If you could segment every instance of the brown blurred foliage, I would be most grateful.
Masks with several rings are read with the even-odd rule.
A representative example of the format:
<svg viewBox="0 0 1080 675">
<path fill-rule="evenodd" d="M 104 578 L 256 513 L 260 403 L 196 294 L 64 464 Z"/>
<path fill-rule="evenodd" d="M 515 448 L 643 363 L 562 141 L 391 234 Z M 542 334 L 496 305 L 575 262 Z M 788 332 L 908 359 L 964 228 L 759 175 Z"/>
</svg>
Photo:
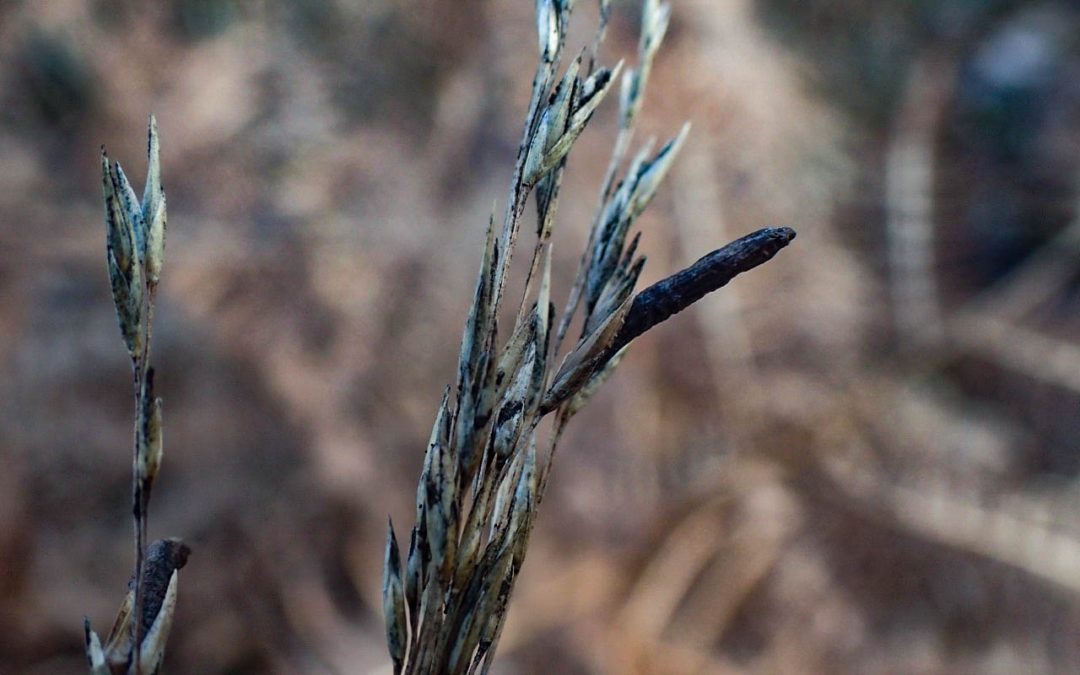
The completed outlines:
<svg viewBox="0 0 1080 675">
<path fill-rule="evenodd" d="M 643 120 L 647 133 L 668 134 L 690 118 L 694 134 L 643 227 L 647 284 L 750 229 L 782 223 L 800 231 L 792 250 L 639 341 L 605 390 L 568 432 L 501 646 L 503 672 L 618 673 L 836 672 L 1068 672 L 1080 669 L 1080 235 L 1080 17 L 1067 2 L 675 0 L 672 32 L 658 59 Z M 0 673 L 79 672 L 82 615 L 107 625 L 130 570 L 128 365 L 115 323 L 105 270 L 98 154 L 101 143 L 140 176 L 146 114 L 158 117 L 171 224 L 154 337 L 159 388 L 165 400 L 165 464 L 150 514 L 151 536 L 182 536 L 192 546 L 167 659 L 169 673 L 388 672 L 378 602 L 384 517 L 407 518 L 431 418 L 452 371 L 490 204 L 506 186 L 535 54 L 531 3 L 176 0 L 44 0 L 0 3 Z M 610 111 L 602 112 L 572 158 L 556 244 L 555 293 L 564 293 L 583 242 L 611 137 Z M 619 3 L 605 60 L 633 51 L 635 3 Z M 592 4 L 580 0 L 575 25 L 583 42 L 595 19 Z"/>
</svg>

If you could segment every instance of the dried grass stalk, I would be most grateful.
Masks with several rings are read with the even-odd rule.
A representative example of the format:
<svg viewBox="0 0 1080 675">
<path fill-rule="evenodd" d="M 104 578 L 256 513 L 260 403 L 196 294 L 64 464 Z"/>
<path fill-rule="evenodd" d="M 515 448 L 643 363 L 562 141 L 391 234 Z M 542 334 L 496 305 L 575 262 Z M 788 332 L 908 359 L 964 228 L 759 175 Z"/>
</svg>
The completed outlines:
<svg viewBox="0 0 1080 675">
<path fill-rule="evenodd" d="M 190 549 L 179 540 L 169 539 L 146 544 L 148 506 L 153 485 L 160 470 L 163 455 L 162 402 L 155 394 L 154 369 L 149 365 L 155 295 L 163 263 L 166 226 L 165 192 L 161 184 L 159 140 L 155 118 L 150 116 L 148 136 L 148 173 L 141 203 L 118 162 L 111 163 L 102 148 L 103 193 L 105 205 L 107 266 L 121 333 L 132 363 L 135 405 L 132 482 L 135 553 L 135 566 L 127 595 L 104 645 L 90 626 L 89 618 L 84 621 L 86 654 L 93 675 L 152 674 L 159 672 L 176 602 L 178 579 L 177 572 L 186 562 Z"/>
<path fill-rule="evenodd" d="M 652 62 L 669 24 L 669 4 L 645 0 L 636 69 L 594 66 L 610 14 L 610 0 L 599 0 L 600 20 L 585 68 L 580 55 L 558 76 L 573 1 L 537 0 L 538 65 L 501 228 L 496 230 L 494 215 L 489 225 L 474 296 L 462 336 L 456 391 L 444 394 L 429 442 L 417 491 L 416 514 L 402 576 L 397 538 L 391 524 L 387 538 L 383 591 L 388 646 L 396 673 L 486 673 L 490 668 L 562 430 L 614 368 L 632 340 L 745 271 L 767 261 L 796 236 L 789 228 L 764 229 L 707 255 L 692 266 L 635 295 L 633 291 L 645 261 L 637 252 L 638 234 L 630 236 L 633 225 L 655 195 L 690 130 L 687 124 L 654 154 L 651 141 L 640 149 L 619 177 L 643 100 Z M 563 314 L 556 324 L 550 294 L 550 242 L 562 184 L 563 169 L 574 144 L 619 75 L 622 71 L 618 131 L 587 244 Z M 510 261 L 530 193 L 535 197 L 539 227 L 524 291 L 509 339 L 499 348 L 497 321 Z M 555 368 L 556 358 L 580 307 L 583 334 Z M 537 451 L 537 426 L 549 413 L 555 413 L 552 441 L 546 452 Z"/>
</svg>

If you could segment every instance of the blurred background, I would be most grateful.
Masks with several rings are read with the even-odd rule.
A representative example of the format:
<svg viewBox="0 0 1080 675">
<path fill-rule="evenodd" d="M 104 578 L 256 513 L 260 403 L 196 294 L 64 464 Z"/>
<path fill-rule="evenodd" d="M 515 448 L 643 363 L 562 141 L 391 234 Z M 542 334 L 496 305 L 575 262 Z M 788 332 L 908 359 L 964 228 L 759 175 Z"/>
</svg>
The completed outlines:
<svg viewBox="0 0 1080 675">
<path fill-rule="evenodd" d="M 642 338 L 565 438 L 500 647 L 501 673 L 1050 673 L 1080 670 L 1080 11 L 1068 0 L 674 0 L 672 29 L 655 65 L 638 138 L 672 135 L 686 118 L 695 128 L 665 188 L 641 222 L 648 284 L 734 238 L 765 225 L 793 225 L 800 237 L 775 259 Z M 124 164 L 141 194 L 147 114 L 158 115 L 169 210 L 167 257 L 156 317 L 154 357 L 165 408 L 166 461 L 151 507 L 151 537 L 180 535 L 192 546 L 167 657 L 168 673 L 389 673 L 378 608 L 385 516 L 408 528 L 423 449 L 443 387 L 451 381 L 489 209 L 504 200 L 536 56 L 532 4 L 468 0 L 163 0 L 2 0 L 0 16 L 0 674 L 82 672 L 82 616 L 107 633 L 131 571 L 129 366 L 118 332 L 105 271 L 99 145 Z M 613 139 L 614 105 L 605 104 L 572 155 L 556 234 L 555 297 L 566 297 Z M 603 61 L 634 57 L 638 2 L 617 2 Z M 578 1 L 570 50 L 588 42 L 597 17 L 593 2 Z"/>
</svg>

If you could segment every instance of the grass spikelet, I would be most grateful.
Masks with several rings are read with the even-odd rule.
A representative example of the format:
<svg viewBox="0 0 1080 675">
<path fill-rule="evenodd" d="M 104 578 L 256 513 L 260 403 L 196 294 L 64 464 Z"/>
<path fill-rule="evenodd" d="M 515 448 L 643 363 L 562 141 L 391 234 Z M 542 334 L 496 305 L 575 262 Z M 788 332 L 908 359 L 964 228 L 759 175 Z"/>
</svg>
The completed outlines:
<svg viewBox="0 0 1080 675">
<path fill-rule="evenodd" d="M 688 268 L 636 295 L 634 289 L 646 260 L 636 252 L 641 234 L 629 232 L 656 194 L 690 132 L 688 123 L 656 152 L 648 141 L 624 167 L 652 64 L 670 21 L 669 4 L 645 0 L 636 68 L 598 67 L 595 62 L 610 14 L 610 2 L 600 1 L 600 22 L 591 47 L 558 72 L 572 6 L 570 0 L 536 0 L 539 59 L 500 232 L 490 220 L 476 287 L 463 332 L 455 393 L 442 398 L 418 485 L 416 515 L 405 572 L 403 599 L 384 601 L 389 645 L 396 673 L 483 673 L 490 669 L 563 428 L 615 369 L 632 340 L 737 275 L 773 257 L 795 234 L 786 228 L 763 230 L 713 252 Z M 622 71 L 618 130 L 586 247 L 562 315 L 556 323 L 551 295 L 551 245 L 565 166 L 582 132 Z M 499 346 L 497 324 L 511 260 L 528 197 L 536 199 L 537 229 L 523 292 L 508 338 Z M 538 451 L 538 427 L 553 412 L 552 432 L 546 453 Z M 396 564 L 388 549 L 383 593 L 395 594 Z M 582 336 L 559 357 L 571 322 L 581 315 Z M 399 607 L 407 607 L 411 635 L 402 654 L 404 623 Z"/>
<path fill-rule="evenodd" d="M 406 619 L 404 593 L 401 577 L 401 563 L 397 540 L 392 523 L 388 521 L 386 549 L 384 559 L 384 569 L 382 598 L 388 648 L 393 662 L 395 674 L 401 671 L 408 642 L 408 631 L 406 627 Z"/>
<path fill-rule="evenodd" d="M 160 472 L 163 456 L 162 400 L 156 395 L 154 370 L 149 363 L 155 295 L 163 263 L 166 209 L 161 177 L 157 123 L 151 115 L 148 127 L 148 168 L 143 200 L 139 199 L 119 163 L 111 163 L 103 147 L 101 159 L 106 230 L 106 260 L 112 294 L 123 341 L 131 360 L 134 386 L 135 414 L 132 471 L 132 511 L 134 519 L 135 564 L 128 592 L 104 646 L 87 619 L 85 623 L 85 646 L 90 670 L 96 675 L 117 674 L 151 675 L 160 671 L 178 593 L 178 570 L 185 565 L 190 549 L 177 539 L 163 539 L 146 545 L 148 510 L 152 488 Z"/>
</svg>

